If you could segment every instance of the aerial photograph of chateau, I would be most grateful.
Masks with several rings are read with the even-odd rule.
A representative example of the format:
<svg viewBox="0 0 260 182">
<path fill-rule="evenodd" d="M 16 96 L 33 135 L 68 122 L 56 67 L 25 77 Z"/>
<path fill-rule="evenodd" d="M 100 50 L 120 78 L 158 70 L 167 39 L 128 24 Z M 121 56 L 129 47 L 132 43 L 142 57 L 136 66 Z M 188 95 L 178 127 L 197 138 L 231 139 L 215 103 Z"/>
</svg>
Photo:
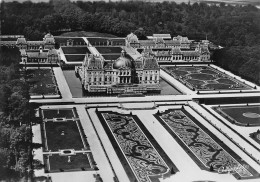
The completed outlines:
<svg viewBox="0 0 260 182">
<path fill-rule="evenodd" d="M 171 0 L 165 1 L 153 0 L 32 0 L 0 0 L 0 182 L 260 182 L 260 0 Z"/>
</svg>

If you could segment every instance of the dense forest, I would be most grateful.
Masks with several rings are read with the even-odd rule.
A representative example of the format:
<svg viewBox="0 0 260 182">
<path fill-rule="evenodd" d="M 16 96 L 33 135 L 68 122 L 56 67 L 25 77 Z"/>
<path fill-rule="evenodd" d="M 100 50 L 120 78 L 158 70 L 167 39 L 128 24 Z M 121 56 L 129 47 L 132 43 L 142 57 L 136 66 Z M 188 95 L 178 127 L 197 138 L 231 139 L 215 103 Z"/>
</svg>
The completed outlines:
<svg viewBox="0 0 260 182">
<path fill-rule="evenodd" d="M 130 1 L 104 2 L 100 1 L 90 2 L 77 1 L 72 3 L 68 0 L 52 0 L 48 3 L 35 3 L 29 2 L 20 3 L 16 2 L 8 3 L 2 3 L 2 9 L 1 13 L 2 21 L 2 34 L 23 34 L 28 40 L 40 40 L 46 32 L 50 32 L 55 35 L 65 31 L 73 31 L 78 30 L 102 32 L 124 37 L 131 32 L 135 33 L 139 38 L 144 39 L 148 35 L 155 33 L 169 33 L 173 36 L 180 35 L 187 36 L 191 39 L 197 40 L 206 38 L 216 44 L 224 47 L 224 49 L 217 51 L 213 57 L 217 64 L 259 84 L 260 82 L 260 77 L 256 70 L 259 60 L 256 51 L 250 51 L 258 49 L 260 42 L 260 10 L 251 5 L 243 6 L 238 5 L 234 6 L 221 3 L 220 6 L 210 5 L 204 3 L 184 4 L 186 3 L 178 4 L 174 2 L 168 2 L 156 3 L 137 1 Z M 239 61 L 239 64 L 232 63 Z"/>
<path fill-rule="evenodd" d="M 20 52 L 18 48 L 14 48 L 0 47 L 0 181 L 3 180 L 17 181 L 22 180 L 26 181 L 30 173 L 29 168 L 31 162 L 39 167 L 41 164 L 36 160 L 34 161 L 30 160 L 31 154 L 30 156 L 32 144 L 30 144 L 31 136 L 30 121 L 35 121 L 35 115 L 34 106 L 29 107 L 29 88 L 22 74 L 19 70 Z"/>
<path fill-rule="evenodd" d="M 135 33 L 139 38 L 144 39 L 148 35 L 155 33 L 169 33 L 173 36 L 180 35 L 187 36 L 191 39 L 205 39 L 206 37 L 215 44 L 223 46 L 224 48 L 215 52 L 212 57 L 217 64 L 242 76 L 259 84 L 260 80 L 259 72 L 260 68 L 260 10 L 251 5 L 243 6 L 233 6 L 222 3 L 218 6 L 214 5 L 210 6 L 204 3 L 184 4 L 177 4 L 173 2 L 154 3 L 137 1 L 119 2 L 85 2 L 79 1 L 72 3 L 67 0 L 52 0 L 48 3 L 32 3 L 28 1 L 23 3 L 13 2 L 2 2 L 1 7 L 1 34 L 7 34 L 24 35 L 29 40 L 41 40 L 48 31 L 57 36 L 60 32 L 80 30 L 109 33 L 124 37 L 131 32 Z M 30 120 L 34 119 L 34 111 L 33 107 L 29 107 L 29 101 L 28 86 L 19 70 L 19 50 L 1 47 L 0 52 L 0 168 L 0 181 L 7 178 L 12 175 L 13 181 L 17 181 L 16 178 L 26 177 L 28 173 L 30 147 L 29 143 L 30 137 Z M 38 160 L 33 162 L 40 165 Z"/>
</svg>

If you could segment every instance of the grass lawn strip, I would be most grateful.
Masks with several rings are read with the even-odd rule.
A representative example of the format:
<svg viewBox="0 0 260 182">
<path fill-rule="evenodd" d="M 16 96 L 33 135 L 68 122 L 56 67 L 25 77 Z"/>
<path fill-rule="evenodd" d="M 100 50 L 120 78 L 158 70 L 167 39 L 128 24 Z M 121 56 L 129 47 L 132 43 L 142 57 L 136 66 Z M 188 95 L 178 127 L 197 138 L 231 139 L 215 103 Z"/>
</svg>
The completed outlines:
<svg viewBox="0 0 260 182">
<path fill-rule="evenodd" d="M 46 134 L 47 148 L 52 151 L 58 151 L 61 149 L 69 149 L 71 148 L 77 150 L 82 150 L 84 147 L 84 145 L 78 129 L 78 127 L 75 121 L 56 122 L 48 121 L 49 122 L 44 122 Z M 64 133 L 63 135 L 61 134 Z"/>
<path fill-rule="evenodd" d="M 99 118 L 106 132 L 111 140 L 111 142 L 123 165 L 130 180 L 131 181 L 139 180 L 142 181 L 157 181 L 160 176 L 164 174 L 169 173 L 171 169 L 177 172 L 178 170 L 171 161 L 161 148 L 159 148 L 159 154 L 154 147 L 154 145 L 156 142 L 150 134 L 148 134 L 148 130 L 144 131 L 144 126 L 140 126 L 141 122 L 136 115 L 135 116 L 108 111 L 104 112 L 97 112 Z M 120 149 L 117 149 L 119 145 Z M 164 159 L 161 159 L 163 155 Z M 147 133 L 146 135 L 143 133 Z M 158 144 L 155 145 L 159 146 Z"/>
<path fill-rule="evenodd" d="M 76 116 L 73 110 L 71 109 L 42 109 L 42 111 L 43 119 L 47 119 L 60 118 L 67 118 L 65 119 L 71 118 L 75 118 Z"/>
<path fill-rule="evenodd" d="M 206 130 L 202 125 L 198 123 L 195 118 L 191 119 L 193 117 L 186 115 L 190 115 L 184 110 L 177 109 L 179 110 L 169 110 L 160 115 L 156 114 L 154 115 L 161 123 L 167 130 L 178 142 L 182 147 L 187 149 L 192 152 L 192 156 L 190 152 L 188 153 L 194 160 L 198 165 L 198 161 L 204 165 L 199 167 L 206 169 L 204 170 L 209 170 L 211 166 L 216 170 L 225 165 L 225 163 L 229 163 L 233 166 L 238 166 L 239 168 L 235 170 L 239 176 L 245 178 L 249 178 L 253 176 L 250 172 L 241 165 L 234 157 L 240 159 L 235 153 L 222 143 L 222 147 L 216 142 L 217 137 L 214 136 L 211 132 Z M 225 150 L 223 151 L 223 147 L 231 151 L 232 155 Z M 162 117 L 168 117 L 168 122 Z M 237 174 L 233 174 L 234 176 L 238 178 Z M 192 125 L 183 125 L 188 123 Z M 211 146 L 207 145 L 210 143 L 213 145 Z M 219 154 L 221 158 L 217 158 Z M 169 121 L 172 122 L 170 126 Z M 225 161 L 222 160 L 226 157 Z M 251 168 L 248 169 L 252 170 L 256 172 Z M 175 131 L 173 128 L 171 127 L 175 127 Z M 204 143 L 202 142 L 207 141 Z"/>
<path fill-rule="evenodd" d="M 89 153 L 78 153 L 75 155 L 70 155 L 70 158 L 71 162 L 68 162 L 68 156 L 62 156 L 58 154 L 55 154 L 45 155 L 46 158 L 47 156 L 49 172 L 60 172 L 86 170 L 93 170 L 91 167 L 91 163 L 88 156 L 86 155 Z"/>
</svg>

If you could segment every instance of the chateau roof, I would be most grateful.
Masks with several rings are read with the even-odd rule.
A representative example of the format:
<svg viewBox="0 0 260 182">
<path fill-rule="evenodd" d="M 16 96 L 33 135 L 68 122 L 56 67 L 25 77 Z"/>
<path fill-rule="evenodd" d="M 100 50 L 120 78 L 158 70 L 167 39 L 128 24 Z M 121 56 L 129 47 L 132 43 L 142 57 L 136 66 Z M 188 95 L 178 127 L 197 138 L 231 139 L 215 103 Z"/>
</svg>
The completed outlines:
<svg viewBox="0 0 260 182">
<path fill-rule="evenodd" d="M 132 33 L 131 32 L 128 36 L 127 34 L 126 40 L 131 43 L 139 43 L 139 41 L 136 35 Z"/>
<path fill-rule="evenodd" d="M 183 52 L 183 56 L 199 56 L 200 55 L 198 51 L 183 51 L 182 54 Z"/>
<path fill-rule="evenodd" d="M 17 41 L 16 45 L 17 44 L 27 44 L 26 39 L 24 38 L 18 38 Z"/>
<path fill-rule="evenodd" d="M 58 55 L 57 51 L 55 50 L 57 49 L 51 49 L 48 51 L 48 55 Z"/>
<path fill-rule="evenodd" d="M 150 69 L 148 70 L 153 69 L 159 69 L 159 66 L 155 58 L 154 58 L 150 56 L 148 57 L 149 56 L 145 56 L 143 60 L 143 69 Z"/>
<path fill-rule="evenodd" d="M 175 54 L 181 54 L 182 53 L 180 48 L 172 48 L 172 53 Z"/>
<path fill-rule="evenodd" d="M 122 53 L 120 57 L 114 62 L 113 67 L 114 69 L 127 68 L 133 68 L 133 64 L 132 63 L 131 58 L 129 58 L 129 56 L 125 54 L 124 50 L 122 50 Z"/>
<path fill-rule="evenodd" d="M 180 46 L 181 42 L 180 44 L 180 41 L 176 40 L 165 40 L 166 47 L 167 45 L 172 46 Z"/>
<path fill-rule="evenodd" d="M 155 40 L 156 43 L 164 43 L 164 41 L 162 37 L 157 37 Z"/>
<path fill-rule="evenodd" d="M 27 44 L 30 45 L 44 45 L 44 41 L 27 41 Z"/>
<path fill-rule="evenodd" d="M 31 58 L 47 58 L 47 52 L 43 51 L 44 52 L 36 51 L 28 51 L 26 52 L 28 57 Z"/>
<path fill-rule="evenodd" d="M 54 38 L 50 37 L 51 38 L 45 38 L 45 41 L 44 39 L 45 44 L 55 44 L 55 42 Z"/>
<path fill-rule="evenodd" d="M 208 53 L 209 54 L 210 53 L 208 48 L 204 46 L 201 46 L 201 53 Z"/>
<path fill-rule="evenodd" d="M 88 58 L 87 56 L 87 65 L 88 69 L 103 69 L 103 64 L 102 64 L 103 62 L 101 57 L 99 56 L 93 56 L 91 53 L 91 56 L 90 54 Z"/>
<path fill-rule="evenodd" d="M 153 37 L 156 38 L 169 39 L 171 39 L 171 35 L 169 34 L 153 34 Z"/>
<path fill-rule="evenodd" d="M 190 43 L 189 39 L 187 38 L 189 37 L 183 37 L 179 35 L 177 37 L 173 37 L 173 40 L 178 40 L 182 43 Z"/>
<path fill-rule="evenodd" d="M 48 33 L 43 37 L 46 38 L 53 38 L 54 36 L 52 34 Z"/>
<path fill-rule="evenodd" d="M 139 40 L 140 45 L 143 46 L 155 46 L 155 42 L 152 40 Z"/>
<path fill-rule="evenodd" d="M 113 68 L 113 62 L 111 61 L 105 61 L 104 64 L 104 69 L 107 70 L 112 70 Z"/>
</svg>

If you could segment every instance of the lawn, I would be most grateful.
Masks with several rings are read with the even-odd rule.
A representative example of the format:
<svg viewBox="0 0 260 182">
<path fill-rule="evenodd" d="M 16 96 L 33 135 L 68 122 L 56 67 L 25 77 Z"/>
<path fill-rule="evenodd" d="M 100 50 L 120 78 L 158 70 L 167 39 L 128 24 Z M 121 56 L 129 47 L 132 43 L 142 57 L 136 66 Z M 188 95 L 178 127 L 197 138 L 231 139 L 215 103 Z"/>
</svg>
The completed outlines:
<svg viewBox="0 0 260 182">
<path fill-rule="evenodd" d="M 74 114 L 72 109 L 44 109 L 42 110 L 43 114 L 43 118 L 46 119 L 61 118 L 68 118 L 66 119 L 76 117 Z"/>
<path fill-rule="evenodd" d="M 120 54 L 104 54 L 102 55 L 105 60 L 117 60 L 120 56 Z"/>
<path fill-rule="evenodd" d="M 96 47 L 96 48 L 100 54 L 120 54 L 122 50 L 122 48 L 120 47 L 109 47 L 103 46 L 105 47 Z"/>
<path fill-rule="evenodd" d="M 30 86 L 30 91 L 29 89 L 30 95 L 53 95 L 58 94 L 58 89 L 53 71 L 50 69 L 27 69 L 26 72 L 26 79 Z"/>
<path fill-rule="evenodd" d="M 83 55 L 87 54 L 90 54 L 90 52 L 88 48 L 89 47 L 61 47 L 62 50 L 64 54 L 85 54 Z"/>
<path fill-rule="evenodd" d="M 78 121 L 73 121 L 57 122 L 47 121 L 49 122 L 44 122 L 45 127 L 45 131 L 47 139 L 47 146 L 45 146 L 45 150 L 58 151 L 61 149 L 70 149 L 81 150 L 85 148 L 82 140 L 80 135 L 80 131 L 79 130 L 76 122 L 80 122 Z"/>
<path fill-rule="evenodd" d="M 222 106 L 220 107 L 214 107 L 214 108 L 217 112 L 223 116 L 229 121 L 234 124 L 242 126 L 260 126 L 260 106 L 234 106 L 230 107 L 226 106 L 227 107 Z"/>
<path fill-rule="evenodd" d="M 157 119 L 187 153 L 197 164 L 201 169 L 213 172 L 217 172 L 219 168 L 225 166 L 225 167 L 229 166 L 231 167 L 237 166 L 240 168 L 232 175 L 238 179 L 246 179 L 259 177 L 259 174 L 250 166 L 244 161 L 232 150 L 226 145 L 210 131 L 196 119 L 185 110 L 183 109 L 170 109 L 164 112 L 154 115 Z M 249 168 L 244 168 L 245 164 Z"/>
<path fill-rule="evenodd" d="M 222 73 L 219 71 L 209 66 L 162 66 L 163 71 L 164 70 L 175 78 L 184 83 L 191 89 L 194 90 L 235 90 L 248 89 L 252 89 L 251 87 L 237 80 L 226 74 Z"/>
<path fill-rule="evenodd" d="M 106 46 L 107 44 L 107 42 L 109 38 L 87 38 L 87 39 L 92 46 Z"/>
<path fill-rule="evenodd" d="M 115 38 L 116 36 L 114 35 L 105 33 L 93 32 L 77 31 L 73 32 L 67 32 L 60 35 L 60 36 L 71 37 L 111 37 Z"/>
<path fill-rule="evenodd" d="M 89 154 L 78 153 L 75 155 L 70 155 L 70 162 L 68 162 L 68 156 L 61 156 L 58 154 L 53 154 L 48 156 L 48 159 L 50 160 L 46 160 L 44 161 L 49 162 L 49 166 L 50 166 L 49 172 L 66 172 L 70 171 L 89 170 L 93 170 L 91 167 L 90 162 L 87 155 L 91 155 Z M 46 159 L 47 157 L 47 155 L 43 155 L 45 156 Z"/>
<path fill-rule="evenodd" d="M 83 62 L 84 58 L 85 58 L 85 55 L 65 55 L 67 62 Z"/>
<path fill-rule="evenodd" d="M 116 112 L 106 111 L 97 112 L 99 118 L 119 158 L 128 176 L 130 181 L 148 181 L 157 182 L 159 177 L 162 175 L 166 176 L 170 175 L 171 171 L 177 172 L 178 170 L 176 166 L 172 162 L 152 136 L 142 123 L 137 116 L 133 115 L 125 114 L 121 114 Z"/>
<path fill-rule="evenodd" d="M 75 37 L 63 37 L 55 36 L 54 39 L 55 39 L 55 43 L 62 44 L 63 44 L 67 45 L 67 41 L 69 40 L 73 40 L 73 45 L 86 45 L 86 43 L 83 38 Z"/>
</svg>

